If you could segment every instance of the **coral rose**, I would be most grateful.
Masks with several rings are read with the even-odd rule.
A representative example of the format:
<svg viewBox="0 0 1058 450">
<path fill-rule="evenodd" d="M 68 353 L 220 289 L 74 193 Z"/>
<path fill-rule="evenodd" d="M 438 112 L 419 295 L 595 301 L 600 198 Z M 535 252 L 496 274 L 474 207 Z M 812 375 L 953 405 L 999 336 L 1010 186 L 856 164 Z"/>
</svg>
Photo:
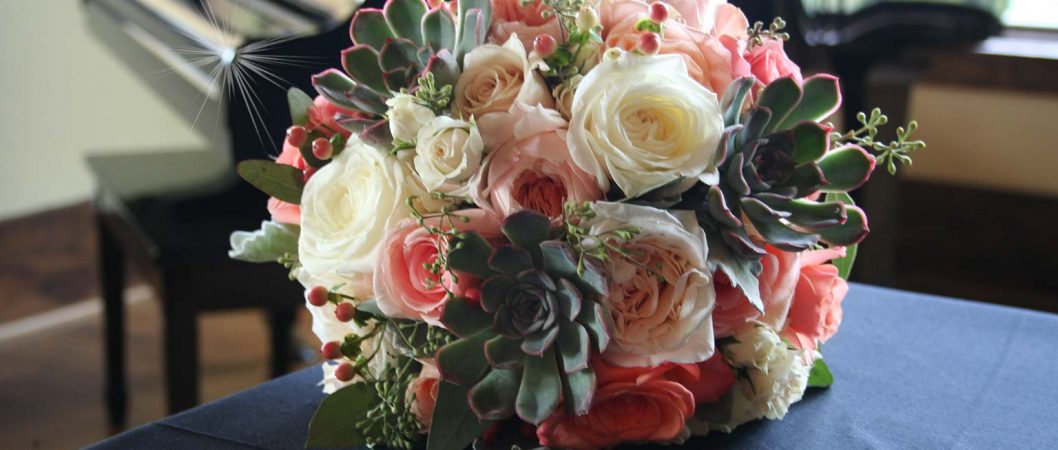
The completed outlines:
<svg viewBox="0 0 1058 450">
<path fill-rule="evenodd" d="M 561 36 L 560 26 L 554 15 L 545 18 L 542 13 L 550 8 L 541 0 L 536 0 L 523 7 L 521 0 L 491 0 L 492 8 L 492 23 L 489 35 L 489 42 L 500 43 L 506 42 L 513 35 L 517 35 L 525 48 L 532 48 L 534 39 L 541 34 L 547 34 L 557 39 Z"/>
<path fill-rule="evenodd" d="M 435 408 L 440 382 L 440 374 L 438 370 L 432 361 L 422 361 L 423 365 L 419 375 L 416 379 L 412 381 L 408 387 L 408 395 L 411 396 L 411 408 L 416 417 L 423 426 L 424 430 L 428 430 L 432 422 L 432 416 Z"/>
<path fill-rule="evenodd" d="M 714 272 L 714 285 L 716 289 L 716 307 L 713 312 L 713 327 L 717 338 L 730 336 L 743 325 L 752 321 L 759 321 L 780 330 L 791 304 L 798 281 L 801 254 L 783 251 L 766 245 L 767 254 L 762 259 L 763 270 L 758 277 L 761 297 L 766 312 L 763 316 L 750 303 L 746 296 L 739 287 L 733 286 L 728 277 L 721 271 Z"/>
<path fill-rule="evenodd" d="M 846 250 L 842 247 L 838 248 L 804 252 L 802 259 L 802 265 L 783 335 L 785 337 L 802 349 L 816 350 L 819 342 L 825 342 L 837 332 L 842 319 L 841 303 L 848 291 L 848 284 L 839 275 L 837 267 L 825 262 L 844 256 Z"/>
<path fill-rule="evenodd" d="M 301 210 L 299 205 L 281 201 L 273 197 L 270 197 L 267 204 L 267 208 L 274 221 L 287 224 L 296 225 L 300 225 L 301 219 Z M 299 149 L 285 141 L 283 149 L 275 163 L 292 166 L 300 170 L 305 170 L 307 165 L 302 156 Z"/>
<path fill-rule="evenodd" d="M 786 54 L 783 47 L 783 41 L 774 39 L 765 39 L 763 45 L 754 48 L 748 52 L 746 58 L 750 65 L 752 74 L 762 83 L 766 85 L 782 77 L 792 77 L 799 85 L 804 81 L 799 66 L 790 59 Z"/>
<path fill-rule="evenodd" d="M 590 450 L 613 447 L 626 442 L 669 442 L 686 437 L 685 421 L 694 414 L 695 402 L 693 394 L 680 383 L 665 378 L 665 374 L 675 368 L 618 369 L 614 371 L 604 363 L 592 364 L 596 366 L 597 386 L 590 411 L 586 415 L 570 417 L 560 408 L 537 428 L 537 436 L 542 445 L 577 450 Z"/>
<path fill-rule="evenodd" d="M 601 199 L 603 194 L 592 177 L 575 165 L 567 149 L 566 136 L 566 122 L 556 111 L 537 106 L 528 106 L 518 102 L 509 113 L 490 114 L 480 120 L 479 125 L 490 153 L 470 183 L 470 195 L 476 204 L 503 217 L 522 209 L 532 209 L 552 218 L 560 217 L 566 201 L 580 202 Z"/>
<path fill-rule="evenodd" d="M 356 112 L 339 107 L 330 102 L 321 96 L 317 96 L 314 100 L 313 106 L 309 109 L 307 117 L 306 129 L 313 131 L 317 131 L 329 137 L 336 133 L 340 134 L 347 139 L 351 135 L 351 131 L 342 126 L 338 120 L 340 116 L 363 116 L 361 112 Z"/>
<path fill-rule="evenodd" d="M 424 226 L 450 229 L 451 224 L 442 222 L 440 216 L 426 219 L 423 226 L 412 220 L 404 221 L 391 230 L 384 239 L 383 249 L 375 267 L 373 283 L 379 309 L 389 317 L 422 320 L 440 327 L 439 316 L 448 297 L 448 290 L 460 296 L 470 288 L 476 286 L 477 280 L 468 275 L 460 275 L 457 282 L 447 271 L 440 276 L 431 272 L 424 266 L 434 263 L 438 255 L 438 236 L 427 231 Z M 499 235 L 500 222 L 492 215 L 479 209 L 457 211 L 455 215 L 469 218 L 468 223 L 455 218 L 455 226 L 460 231 L 476 231 L 487 238 Z"/>
</svg>

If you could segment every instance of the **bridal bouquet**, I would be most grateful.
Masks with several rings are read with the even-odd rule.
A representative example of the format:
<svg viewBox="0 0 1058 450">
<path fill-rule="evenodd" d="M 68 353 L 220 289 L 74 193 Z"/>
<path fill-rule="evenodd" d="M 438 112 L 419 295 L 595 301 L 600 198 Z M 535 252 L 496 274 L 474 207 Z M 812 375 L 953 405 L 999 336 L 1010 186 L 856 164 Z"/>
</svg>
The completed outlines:
<svg viewBox="0 0 1058 450">
<path fill-rule="evenodd" d="M 271 219 L 259 231 L 233 233 L 231 257 L 256 262 L 279 261 L 306 287 L 306 301 L 322 345 L 325 398 L 311 424 L 307 447 L 412 447 L 425 440 L 428 450 L 540 448 L 596 449 L 631 443 L 679 444 L 690 436 L 730 430 L 756 418 L 782 419 L 808 388 L 829 386 L 833 380 L 819 350 L 838 329 L 856 244 L 868 234 L 867 218 L 847 193 L 865 183 L 878 162 L 892 171 L 923 143 L 910 140 L 915 124 L 897 130 L 895 142 L 875 138 L 886 119 L 879 111 L 860 115 L 858 129 L 842 134 L 824 120 L 840 107 L 838 80 L 828 74 L 805 77 L 784 52 L 783 21 L 750 25 L 740 10 L 722 1 L 556 0 L 389 0 L 383 9 L 360 9 L 351 23 L 352 46 L 341 54 L 342 67 L 314 76 L 317 97 L 290 90 L 291 126 L 279 159 L 242 162 L 239 174 L 270 195 Z"/>
</svg>

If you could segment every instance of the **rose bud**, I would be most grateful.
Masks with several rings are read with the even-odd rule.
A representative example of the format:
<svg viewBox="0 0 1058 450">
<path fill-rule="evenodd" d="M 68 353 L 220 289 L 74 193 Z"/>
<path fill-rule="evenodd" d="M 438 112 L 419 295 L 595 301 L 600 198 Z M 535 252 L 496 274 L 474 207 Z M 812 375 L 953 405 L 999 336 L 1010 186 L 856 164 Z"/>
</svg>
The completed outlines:
<svg viewBox="0 0 1058 450">
<path fill-rule="evenodd" d="M 288 128 L 286 134 L 286 139 L 289 144 L 295 147 L 301 147 L 305 142 L 308 136 L 307 130 L 304 127 L 295 125 Z"/>
<path fill-rule="evenodd" d="M 545 58 L 551 56 L 557 49 L 557 42 L 554 37 L 548 34 L 539 34 L 534 40 L 534 49 L 540 56 Z"/>
<path fill-rule="evenodd" d="M 657 33 L 651 32 L 646 32 L 641 34 L 637 47 L 644 55 L 653 55 L 657 54 L 660 48 L 660 37 Z"/>
<path fill-rule="evenodd" d="M 577 27 L 580 31 L 585 32 L 594 29 L 599 23 L 599 18 L 595 10 L 589 6 L 584 6 L 577 13 L 575 21 Z"/>
<path fill-rule="evenodd" d="M 335 314 L 338 320 L 342 322 L 348 322 L 353 319 L 356 313 L 355 307 L 352 303 L 348 302 L 339 303 L 336 309 Z"/>
<path fill-rule="evenodd" d="M 321 353 L 324 358 L 330 360 L 341 358 L 343 356 L 341 350 L 341 344 L 337 341 L 332 341 L 324 343 L 321 347 Z"/>
<path fill-rule="evenodd" d="M 352 365 L 348 363 L 342 363 L 336 368 L 335 373 L 335 377 L 339 380 L 343 382 L 347 382 L 352 380 L 355 375 L 355 371 Z"/>
<path fill-rule="evenodd" d="M 667 6 L 663 2 L 656 1 L 651 3 L 649 9 L 649 18 L 653 23 L 659 24 L 663 22 L 668 19 L 669 15 L 669 11 Z"/>
<path fill-rule="evenodd" d="M 307 298 L 308 302 L 312 305 L 317 307 L 321 307 L 327 303 L 329 299 L 329 291 L 325 287 L 321 286 L 317 286 L 308 291 Z"/>
<path fill-rule="evenodd" d="M 313 155 L 320 160 L 325 160 L 330 159 L 333 153 L 333 147 L 329 140 L 322 138 L 318 138 L 313 141 L 312 148 Z"/>
</svg>

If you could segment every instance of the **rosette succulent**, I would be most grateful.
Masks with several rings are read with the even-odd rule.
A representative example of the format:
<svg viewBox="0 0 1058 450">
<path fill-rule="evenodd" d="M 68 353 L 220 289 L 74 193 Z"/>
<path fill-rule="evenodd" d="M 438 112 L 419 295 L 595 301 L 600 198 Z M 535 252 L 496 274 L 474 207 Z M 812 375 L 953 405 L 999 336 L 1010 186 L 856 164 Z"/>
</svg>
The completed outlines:
<svg viewBox="0 0 1058 450">
<path fill-rule="evenodd" d="M 336 105 L 343 108 L 364 113 L 366 117 L 345 117 L 340 121 L 344 126 L 370 140 L 388 143 L 392 139 L 385 124 L 386 100 L 403 89 L 414 91 L 423 75 L 432 74 L 439 86 L 454 85 L 460 73 L 460 65 L 464 54 L 484 43 L 491 19 L 491 3 L 487 0 L 460 1 L 454 14 L 443 2 L 431 9 L 423 0 L 391 0 L 381 9 L 360 9 L 351 21 L 350 34 L 354 45 L 342 52 L 342 65 L 344 70 L 330 69 L 315 75 L 312 81 L 318 92 Z"/>
<path fill-rule="evenodd" d="M 567 242 L 551 238 L 550 219 L 534 211 L 522 211 L 508 217 L 501 227 L 507 242 L 489 242 L 477 233 L 466 233 L 451 242 L 451 250 L 447 256 L 449 267 L 458 273 L 481 278 L 480 305 L 476 306 L 461 298 L 449 299 L 440 321 L 460 338 L 437 351 L 437 363 L 443 378 L 448 381 L 469 388 L 468 401 L 475 415 L 482 420 L 503 420 L 516 415 L 527 422 L 538 424 L 546 418 L 563 402 L 569 413 L 579 415 L 587 413 L 595 387 L 595 376 L 588 363 L 592 351 L 605 351 L 609 342 L 608 319 L 597 299 L 607 293 L 607 285 L 602 266 L 590 258 L 581 261 Z"/>
</svg>

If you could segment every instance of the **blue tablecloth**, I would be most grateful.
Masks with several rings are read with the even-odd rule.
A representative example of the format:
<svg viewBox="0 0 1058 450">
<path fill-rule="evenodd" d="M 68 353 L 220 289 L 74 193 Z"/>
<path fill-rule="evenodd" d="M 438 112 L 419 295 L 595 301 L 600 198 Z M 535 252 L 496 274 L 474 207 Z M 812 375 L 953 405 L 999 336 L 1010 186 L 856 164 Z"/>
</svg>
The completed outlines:
<svg viewBox="0 0 1058 450">
<path fill-rule="evenodd" d="M 689 441 L 684 448 L 722 447 L 729 448 L 1058 448 L 1058 316 L 854 284 L 845 303 L 845 323 L 823 352 L 837 381 L 830 389 L 810 392 L 782 421 L 761 421 L 743 426 L 731 435 L 717 434 Z M 205 449 L 242 448 L 285 449 L 301 448 L 315 407 L 322 397 L 317 386 L 320 369 L 312 367 L 238 394 L 138 428 L 98 444 L 95 448 Z"/>
</svg>

